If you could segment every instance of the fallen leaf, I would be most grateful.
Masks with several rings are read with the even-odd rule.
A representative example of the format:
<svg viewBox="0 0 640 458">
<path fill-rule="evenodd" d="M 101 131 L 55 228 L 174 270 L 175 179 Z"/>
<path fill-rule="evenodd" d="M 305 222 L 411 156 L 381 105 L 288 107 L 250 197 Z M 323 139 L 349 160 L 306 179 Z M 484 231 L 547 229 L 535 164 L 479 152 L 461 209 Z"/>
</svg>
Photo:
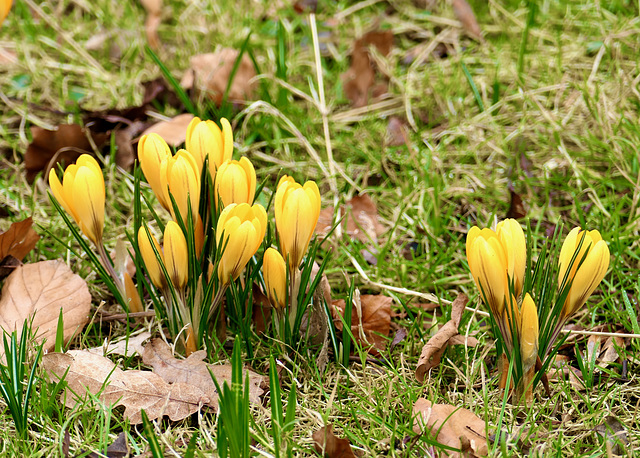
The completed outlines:
<svg viewBox="0 0 640 458">
<path fill-rule="evenodd" d="M 318 0 L 297 0 L 293 6 L 295 11 L 300 14 L 303 13 L 315 13 L 317 9 Z"/>
<path fill-rule="evenodd" d="M 144 364 L 153 367 L 154 373 L 170 384 L 182 383 L 197 386 L 205 393 L 209 401 L 205 403 L 217 411 L 218 401 L 218 395 L 209 371 L 213 374 L 220 386 L 225 382 L 231 385 L 232 369 L 230 365 L 217 365 L 207 364 L 203 360 L 206 356 L 206 351 L 202 350 L 193 353 L 187 358 L 183 360 L 176 359 L 172 354 L 171 348 L 161 339 L 154 339 L 145 346 L 141 355 Z M 249 399 L 256 404 L 260 404 L 260 397 L 264 391 L 261 386 L 266 379 L 253 371 L 248 370 L 249 376 Z"/>
<path fill-rule="evenodd" d="M 142 423 L 141 410 L 144 409 L 151 421 L 166 415 L 173 421 L 181 420 L 200 410 L 202 406 L 210 403 L 209 397 L 197 386 L 185 383 L 177 383 L 169 384 L 158 375 L 150 371 L 130 370 L 124 371 L 107 358 L 87 351 L 72 350 L 66 353 L 48 353 L 43 358 L 43 366 L 46 371 L 60 378 L 64 377 L 67 384 L 66 393 L 62 394 L 68 408 L 72 408 L 79 402 L 83 402 L 86 392 L 98 397 L 105 404 L 112 407 L 123 405 L 125 409 L 124 416 L 134 424 Z"/>
<path fill-rule="evenodd" d="M 527 213 L 522 199 L 520 195 L 515 192 L 511 187 L 510 190 L 510 205 L 507 213 L 505 218 L 511 218 L 518 219 L 526 217 Z"/>
<path fill-rule="evenodd" d="M 0 259 L 4 259 L 5 257 L 10 255 L 19 260 L 22 261 L 29 252 L 33 249 L 40 238 L 38 234 L 32 229 L 32 218 L 28 217 L 23 221 L 12 223 L 9 229 L 5 232 L 0 234 Z"/>
<path fill-rule="evenodd" d="M 395 116 L 391 116 L 387 125 L 386 137 L 385 142 L 386 146 L 391 146 L 393 147 L 406 145 L 409 146 L 408 136 L 404 122 L 399 118 Z"/>
<path fill-rule="evenodd" d="M 126 357 L 130 357 L 136 354 L 142 354 L 144 347 L 144 343 L 151 338 L 151 333 L 145 331 L 135 336 L 122 338 L 112 342 L 107 342 L 106 338 L 102 346 L 90 348 L 86 351 L 103 356 L 106 356 L 114 354 L 120 355 Z"/>
<path fill-rule="evenodd" d="M 79 276 L 73 273 L 65 263 L 56 260 L 52 260 L 19 266 L 6 280 L 0 298 L 0 327 L 9 333 L 16 329 L 19 333 L 26 319 L 33 317 L 32 326 L 37 342 L 44 342 L 44 351 L 54 349 L 58 319 L 62 308 L 63 316 L 63 334 L 65 342 L 77 333 L 88 321 L 91 301 L 91 297 L 86 282 Z"/>
<path fill-rule="evenodd" d="M 185 113 L 177 116 L 168 121 L 162 121 L 152 125 L 143 132 L 143 135 L 147 135 L 151 133 L 156 133 L 162 137 L 166 141 L 169 146 L 177 147 L 184 143 L 186 138 L 186 131 L 189 124 L 194 117 L 191 113 Z"/>
<path fill-rule="evenodd" d="M 369 96 L 371 91 L 376 85 L 376 73 L 373 62 L 368 49 L 373 46 L 382 56 L 387 56 L 391 49 L 393 42 L 393 33 L 390 31 L 372 31 L 367 33 L 355 42 L 353 52 L 352 50 L 350 67 L 342 76 L 344 93 L 354 107 L 362 107 L 368 104 Z M 386 82 L 382 89 L 386 93 Z M 381 87 L 376 92 L 381 92 Z"/>
<path fill-rule="evenodd" d="M 9 255 L 3 258 L 0 262 L 0 280 L 4 279 L 9 275 L 17 268 L 23 264 L 20 260 L 13 256 Z"/>
<path fill-rule="evenodd" d="M 183 77 L 181 84 L 184 88 L 189 89 L 193 87 L 207 93 L 210 98 L 218 105 L 220 105 L 228 84 L 234 66 L 240 51 L 229 48 L 223 48 L 217 52 L 197 55 L 191 58 L 191 67 Z M 256 84 L 254 80 L 256 73 L 252 61 L 244 52 L 228 93 L 228 101 L 244 101 L 253 99 Z"/>
<path fill-rule="evenodd" d="M 327 425 L 314 432 L 312 436 L 314 441 L 314 447 L 316 452 L 327 458 L 348 458 L 356 456 L 351 448 L 349 440 L 336 437 L 332 430 L 332 425 Z"/>
<path fill-rule="evenodd" d="M 404 328 L 399 328 L 396 332 L 391 344 L 390 347 L 392 349 L 404 340 L 407 336 L 407 330 Z"/>
<path fill-rule="evenodd" d="M 470 37 L 482 42 L 485 42 L 482 36 L 482 32 L 472 8 L 466 0 L 452 0 L 452 4 L 454 12 L 457 18 L 461 23 L 465 31 Z"/>
<path fill-rule="evenodd" d="M 606 455 L 611 456 L 612 454 L 621 455 L 624 453 L 625 446 L 629 444 L 626 430 L 623 424 L 615 417 L 609 415 L 604 418 L 604 422 L 595 427 L 595 431 L 606 441 L 607 450 L 612 453 Z"/>
<path fill-rule="evenodd" d="M 39 172 L 50 168 L 61 162 L 68 164 L 74 161 L 83 153 L 92 154 L 93 150 L 92 143 L 99 149 L 106 145 L 109 137 L 106 133 L 97 133 L 76 124 L 61 124 L 54 130 L 49 130 L 36 126 L 31 126 L 32 141 L 27 148 L 24 158 L 27 179 L 30 183 Z M 91 143 L 87 136 L 93 138 Z"/>
<path fill-rule="evenodd" d="M 135 121 L 125 127 L 119 126 L 114 129 L 114 141 L 116 148 L 116 154 L 115 159 L 116 165 L 126 170 L 132 170 L 137 154 L 133 147 L 133 139 L 139 135 L 143 131 L 146 124 L 140 121 Z"/>
<path fill-rule="evenodd" d="M 346 210 L 349 214 L 342 220 L 342 228 L 346 228 L 346 232 L 349 237 L 354 237 L 363 242 L 377 242 L 378 237 L 386 231 L 385 227 L 380 223 L 376 203 L 366 194 L 355 196 L 339 208 L 342 215 Z M 318 222 L 315 231 L 320 237 L 327 235 L 333 226 L 333 222 L 334 208 L 328 207 L 321 210 Z"/>
<path fill-rule="evenodd" d="M 462 315 L 468 301 L 468 297 L 463 294 L 459 294 L 452 304 L 451 319 L 443 326 L 429 340 L 424 346 L 421 353 L 415 373 L 416 377 L 419 382 L 424 382 L 424 375 L 432 368 L 438 365 L 444 352 L 449 344 L 451 338 L 458 335 L 458 329 Z"/>
<path fill-rule="evenodd" d="M 354 303 L 352 307 L 351 320 L 351 330 L 356 341 L 374 355 L 379 355 L 381 351 L 385 349 L 387 342 L 387 337 L 390 330 L 392 298 L 381 295 L 360 295 L 357 293 L 354 297 Z M 341 332 L 343 328 L 343 324 L 340 317 L 344 316 L 345 306 L 345 300 L 341 299 L 333 302 L 332 311 L 335 326 Z"/>
<path fill-rule="evenodd" d="M 106 452 L 106 458 L 124 458 L 129 456 L 129 448 L 127 443 L 126 434 L 125 432 L 121 432 L 117 437 L 115 441 L 107 447 Z M 86 453 L 82 448 L 81 451 L 81 456 L 86 456 L 86 458 L 104 458 L 105 454 L 100 453 L 96 452 L 92 452 L 87 455 L 83 454 Z"/>
<path fill-rule="evenodd" d="M 145 31 L 149 47 L 155 50 L 159 49 L 160 45 L 160 41 L 157 32 L 161 22 L 163 1 L 161 0 L 140 0 L 147 13 L 147 17 L 145 23 Z"/>
<path fill-rule="evenodd" d="M 464 345 L 472 348 L 478 345 L 478 341 L 475 337 L 471 336 L 465 336 L 459 334 L 452 336 L 449 340 L 449 345 Z"/>
<path fill-rule="evenodd" d="M 423 398 L 419 398 L 414 405 L 413 410 L 414 425 L 413 429 L 417 434 L 424 433 L 432 433 L 440 444 L 446 445 L 460 450 L 463 452 L 442 451 L 444 456 L 455 457 L 464 457 L 487 456 L 488 450 L 485 428 L 485 422 L 469 410 L 445 404 L 434 404 Z"/>
</svg>

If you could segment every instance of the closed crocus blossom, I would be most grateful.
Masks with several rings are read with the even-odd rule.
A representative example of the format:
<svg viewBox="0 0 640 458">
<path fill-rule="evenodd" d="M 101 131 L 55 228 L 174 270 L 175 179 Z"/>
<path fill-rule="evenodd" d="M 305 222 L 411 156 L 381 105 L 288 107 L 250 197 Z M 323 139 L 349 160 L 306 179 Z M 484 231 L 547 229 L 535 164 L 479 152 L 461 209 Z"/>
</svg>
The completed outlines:
<svg viewBox="0 0 640 458">
<path fill-rule="evenodd" d="M 572 281 L 571 287 L 563 308 L 563 316 L 568 317 L 580 309 L 602 280 L 608 268 L 610 260 L 610 253 L 607 245 L 597 230 L 583 231 L 579 228 L 574 228 L 568 235 L 564 242 L 560 254 L 558 283 L 561 288 L 566 276 L 567 283 Z"/>
<path fill-rule="evenodd" d="M 144 175 L 161 205 L 167 210 L 171 210 L 171 201 L 166 199 L 160 172 L 162 163 L 171 157 L 171 152 L 165 140 L 156 133 L 142 136 L 138 143 L 138 158 Z"/>
<path fill-rule="evenodd" d="M 195 225 L 199 207 L 200 189 L 200 176 L 198 167 L 192 155 L 182 149 L 177 152 L 176 155 L 162 162 L 160 170 L 161 184 L 164 194 L 165 200 L 170 203 L 171 199 L 169 193 L 173 196 L 182 219 L 187 225 L 187 217 L 190 205 L 193 220 Z M 171 206 L 170 210 L 174 220 L 178 217 Z"/>
<path fill-rule="evenodd" d="M 2 24 L 6 18 L 7 17 L 12 5 L 12 0 L 0 0 L 0 24 Z"/>
<path fill-rule="evenodd" d="M 195 117 L 190 123 L 187 129 L 185 145 L 188 152 L 193 155 L 198 165 L 198 169 L 201 171 L 206 158 L 209 157 L 209 168 L 213 177 L 218 167 L 226 161 L 231 160 L 233 148 L 233 136 L 230 123 L 227 119 L 221 117 L 220 122 L 222 126 L 222 131 L 214 121 L 209 120 L 205 120 Z"/>
<path fill-rule="evenodd" d="M 104 179 L 100 167 L 94 158 L 86 154 L 82 154 L 74 164 L 70 165 L 65 171 L 61 183 L 53 168 L 49 174 L 49 181 L 53 195 L 64 209 L 72 216 L 84 234 L 97 245 L 101 243 L 104 221 L 105 191 Z"/>
<path fill-rule="evenodd" d="M 264 237 L 267 223 L 267 217 L 265 209 L 260 204 L 251 205 L 244 203 L 228 205 L 222 212 L 219 217 L 216 230 L 216 244 L 224 250 L 218 266 L 218 275 L 223 286 L 238 277 L 250 259 L 257 251 Z"/>
<path fill-rule="evenodd" d="M 489 228 L 481 229 L 475 226 L 468 232 L 466 244 L 467 259 L 472 276 L 482 295 L 495 317 L 501 317 L 505 304 L 505 298 L 508 292 L 507 273 L 507 258 L 502 243 L 495 232 Z"/>
<path fill-rule="evenodd" d="M 160 265 L 158 257 L 159 255 L 160 261 L 164 262 L 162 251 L 158 242 L 154 236 L 143 227 L 140 227 L 137 237 L 138 237 L 138 245 L 145 265 L 150 278 L 152 282 L 156 287 L 161 288 L 165 286 L 166 284 L 165 278 Z M 152 242 L 158 254 L 157 257 L 153 247 Z"/>
<path fill-rule="evenodd" d="M 179 289 L 183 289 L 186 285 L 188 277 L 188 252 L 186 239 L 178 224 L 173 221 L 169 221 L 165 228 L 163 246 L 164 260 L 168 276 L 171 280 L 175 288 Z"/>
<path fill-rule="evenodd" d="M 507 273 L 514 283 L 514 293 L 516 297 L 519 297 L 522 291 L 526 267 L 526 244 L 524 232 L 518 222 L 514 219 L 507 219 L 498 223 L 496 227 L 496 234 L 502 243 L 506 257 L 507 263 Z"/>
<path fill-rule="evenodd" d="M 215 203 L 222 201 L 223 208 L 232 203 L 244 203 L 251 204 L 253 203 L 256 186 L 256 174 L 253 166 L 249 159 L 243 157 L 238 161 L 227 161 L 220 165 L 215 176 Z"/>
<path fill-rule="evenodd" d="M 287 284 L 286 277 L 286 265 L 284 260 L 280 253 L 273 248 L 269 248 L 264 252 L 263 263 L 263 269 L 265 285 L 268 298 L 272 306 L 280 309 L 284 309 L 286 305 L 286 288 Z"/>
<path fill-rule="evenodd" d="M 520 315 L 520 351 L 525 372 L 531 369 L 535 364 L 537 358 L 538 348 L 538 340 L 539 330 L 537 308 L 531 296 L 527 293 L 524 298 L 522 303 Z"/>
<path fill-rule="evenodd" d="M 280 246 L 284 259 L 288 259 L 290 269 L 297 269 L 302 261 L 314 232 L 319 217 L 321 201 L 319 190 L 315 182 L 309 180 L 302 186 L 289 176 L 283 176 L 278 185 L 275 197 L 275 220 L 280 242 Z"/>
</svg>

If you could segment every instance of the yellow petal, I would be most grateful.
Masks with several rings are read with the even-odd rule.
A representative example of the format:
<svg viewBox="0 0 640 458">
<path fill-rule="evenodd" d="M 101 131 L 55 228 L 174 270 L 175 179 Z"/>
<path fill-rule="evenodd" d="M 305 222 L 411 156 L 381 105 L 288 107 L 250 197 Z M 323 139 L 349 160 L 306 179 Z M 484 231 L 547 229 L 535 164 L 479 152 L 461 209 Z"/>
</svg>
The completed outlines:
<svg viewBox="0 0 640 458">
<path fill-rule="evenodd" d="M 166 284 L 165 279 L 160 266 L 159 261 L 163 262 L 163 257 L 161 248 L 155 237 L 150 233 L 148 234 L 144 227 L 140 227 L 137 238 L 138 238 L 138 246 L 148 273 L 151 280 L 156 287 L 162 287 Z M 153 243 L 159 255 L 160 259 L 159 260 L 152 247 L 151 243 Z"/>
<path fill-rule="evenodd" d="M 521 314 L 520 337 L 520 350 L 525 372 L 536 364 L 538 348 L 538 337 L 539 331 L 538 318 L 536 306 L 531 296 L 527 293 L 523 300 Z"/>
<path fill-rule="evenodd" d="M 165 209 L 170 210 L 171 206 L 167 199 L 166 186 L 163 187 L 161 176 L 161 164 L 171 157 L 171 152 L 167 144 L 162 137 L 155 133 L 152 133 L 141 138 L 138 144 L 138 156 L 143 173 L 159 202 Z"/>
<path fill-rule="evenodd" d="M 105 203 L 104 180 L 101 171 L 97 172 L 93 167 L 81 166 L 78 169 L 73 182 L 73 195 L 74 195 L 72 207 L 75 211 L 81 228 L 87 237 L 97 245 L 101 240 L 104 223 L 104 207 Z"/>
<path fill-rule="evenodd" d="M 497 224 L 496 233 L 503 245 L 503 248 L 506 255 L 508 276 L 513 280 L 515 287 L 515 294 L 517 298 L 522 291 L 526 267 L 526 242 L 524 233 L 519 223 L 514 219 L 507 219 Z"/>
<path fill-rule="evenodd" d="M 222 162 L 226 161 L 231 160 L 233 152 L 233 134 L 231 126 L 229 122 L 226 118 L 221 118 L 220 121 L 222 127 L 223 147 L 223 151 Z"/>
<path fill-rule="evenodd" d="M 171 221 L 166 224 L 164 235 L 164 259 L 167 272 L 169 277 L 174 285 L 178 289 L 183 289 L 186 285 L 188 277 L 188 256 L 187 243 L 184 235 L 178 224 L 173 221 Z"/>
<path fill-rule="evenodd" d="M 272 248 L 268 248 L 264 253 L 263 264 L 263 269 L 265 285 L 267 292 L 267 296 L 272 306 L 280 308 L 285 308 L 286 304 L 286 290 L 287 286 L 286 269 L 286 265 L 284 260 L 278 251 Z"/>
<path fill-rule="evenodd" d="M 12 0 L 1 0 L 0 3 L 0 24 L 2 24 L 8 15 L 12 5 Z"/>
<path fill-rule="evenodd" d="M 565 305 L 565 315 L 570 316 L 580 309 L 600 283 L 604 277 L 608 268 L 610 260 L 610 253 L 606 242 L 600 240 L 590 249 L 584 261 L 578 269 L 573 280 L 569 296 Z"/>
</svg>

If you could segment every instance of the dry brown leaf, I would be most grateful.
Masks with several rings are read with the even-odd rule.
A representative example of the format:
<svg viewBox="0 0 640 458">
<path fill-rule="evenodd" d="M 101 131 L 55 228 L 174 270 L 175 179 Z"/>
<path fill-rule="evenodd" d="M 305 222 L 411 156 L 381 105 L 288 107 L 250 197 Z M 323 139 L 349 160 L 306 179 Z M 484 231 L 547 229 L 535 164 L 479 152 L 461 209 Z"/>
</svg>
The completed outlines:
<svg viewBox="0 0 640 458">
<path fill-rule="evenodd" d="M 194 87 L 204 92 L 218 105 L 222 103 L 222 98 L 226 90 L 231 73 L 239 54 L 239 50 L 224 48 L 213 53 L 196 55 L 191 58 L 191 67 L 183 77 L 180 84 L 187 89 Z M 251 60 L 245 52 L 241 58 L 239 66 L 236 72 L 228 94 L 228 101 L 244 101 L 253 99 L 256 84 L 254 79 L 256 75 L 255 69 Z"/>
<path fill-rule="evenodd" d="M 475 337 L 471 336 L 466 336 L 458 334 L 453 336 L 449 339 L 449 345 L 464 345 L 472 348 L 478 346 L 478 341 Z"/>
<path fill-rule="evenodd" d="M 458 329 L 463 312 L 468 301 L 468 297 L 463 294 L 459 294 L 452 304 L 451 320 L 449 321 L 433 336 L 429 340 L 423 347 L 418 363 L 415 374 L 418 381 L 423 382 L 425 373 L 439 364 L 441 358 L 449 343 L 451 338 L 458 335 Z"/>
<path fill-rule="evenodd" d="M 373 201 L 367 194 L 355 196 L 339 208 L 342 215 L 347 210 L 349 214 L 342 220 L 342 228 L 344 229 L 346 223 L 346 232 L 349 237 L 354 237 L 364 242 L 377 242 L 377 238 L 386 231 L 385 227 L 380 223 L 376 204 Z M 321 236 L 325 236 L 330 231 L 333 226 L 333 222 L 334 208 L 328 207 L 321 210 L 318 222 L 316 226 L 315 232 Z"/>
<path fill-rule="evenodd" d="M 24 321 L 35 314 L 32 324 L 36 340 L 44 343 L 44 350 L 50 350 L 54 348 L 58 320 L 61 308 L 63 313 L 64 338 L 66 342 L 87 323 L 90 309 L 91 297 L 86 282 L 80 277 L 72 272 L 67 265 L 60 261 L 52 260 L 20 266 L 6 279 L 0 299 L 0 327 L 9 332 L 22 329 Z"/>
<path fill-rule="evenodd" d="M 31 126 L 32 141 L 26 150 L 24 158 L 27 179 L 30 183 L 39 172 L 55 165 L 61 161 L 68 165 L 84 153 L 92 154 L 93 150 L 91 142 L 87 139 L 88 134 L 98 149 L 107 143 L 109 136 L 105 133 L 97 133 L 76 124 L 61 124 L 53 131 L 35 126 Z"/>
<path fill-rule="evenodd" d="M 158 375 L 150 371 L 142 371 L 136 370 L 124 371 L 107 358 L 87 351 L 72 350 L 66 353 L 51 353 L 43 356 L 43 368 L 61 379 L 66 374 L 67 390 L 69 390 L 64 397 L 67 407 L 73 407 L 78 401 L 83 399 L 86 391 L 99 398 L 102 402 L 113 407 L 120 405 L 125 406 L 124 416 L 134 424 L 142 423 L 141 409 L 144 409 L 151 421 L 165 415 L 174 421 L 183 419 L 198 411 L 202 406 L 210 403 L 209 397 L 197 386 L 184 383 L 169 384 Z"/>
<path fill-rule="evenodd" d="M 452 4 L 454 12 L 457 18 L 461 23 L 466 33 L 471 37 L 479 41 L 484 42 L 482 35 L 482 31 L 478 23 L 472 8 L 466 0 L 452 0 Z"/>
<path fill-rule="evenodd" d="M 355 454 L 351 448 L 349 440 L 339 438 L 332 432 L 332 425 L 327 425 L 314 432 L 312 436 L 314 441 L 314 447 L 316 452 L 327 458 L 355 458 Z"/>
<path fill-rule="evenodd" d="M 230 365 L 216 365 L 208 364 L 203 361 L 207 354 L 203 350 L 192 353 L 187 359 L 182 360 L 176 359 L 172 354 L 171 349 L 162 339 L 154 339 L 145 346 L 142 352 L 142 357 L 144 364 L 151 366 L 156 374 L 163 378 L 166 382 L 171 384 L 180 383 L 190 384 L 199 387 L 207 396 L 209 400 L 206 404 L 217 410 L 218 396 L 215 385 L 209 373 L 209 369 L 221 387 L 225 381 L 231 386 L 232 369 Z M 249 399 L 255 403 L 260 403 L 260 397 L 264 391 L 261 386 L 265 381 L 264 377 L 249 370 Z"/>
<path fill-rule="evenodd" d="M 382 56 L 387 56 L 392 48 L 393 42 L 393 33 L 390 31 L 372 31 L 367 33 L 355 42 L 351 57 L 351 64 L 349 69 L 342 76 L 344 93 L 351 102 L 354 107 L 362 107 L 367 105 L 370 93 L 376 87 L 376 72 L 374 68 L 373 61 L 369 53 L 369 48 L 374 47 Z M 382 93 L 386 92 L 386 82 L 380 87 L 374 92 Z"/>
<path fill-rule="evenodd" d="M 28 217 L 23 221 L 12 223 L 9 229 L 5 232 L 0 234 L 0 260 L 4 259 L 6 256 L 10 255 L 22 261 L 27 254 L 33 249 L 40 238 L 38 234 L 32 229 L 32 218 Z"/>
<path fill-rule="evenodd" d="M 87 349 L 87 351 L 96 354 L 103 356 L 107 356 L 113 354 L 122 355 L 120 356 L 130 357 L 136 354 L 142 354 L 144 347 L 144 343 L 151 338 L 151 333 L 145 331 L 135 336 L 127 338 L 123 338 L 113 342 L 107 342 L 106 339 L 102 346 Z"/>
<path fill-rule="evenodd" d="M 157 33 L 161 20 L 163 3 L 162 0 L 140 0 L 147 13 L 147 17 L 145 23 L 145 31 L 148 43 L 151 48 L 155 50 L 159 49 L 160 45 L 160 41 Z"/>
<path fill-rule="evenodd" d="M 151 133 L 156 133 L 162 137 L 166 141 L 169 146 L 177 147 L 185 142 L 187 128 L 194 116 L 188 112 L 177 116 L 168 121 L 162 121 L 155 124 L 146 129 L 143 133 L 143 135 L 147 135 Z"/>
<path fill-rule="evenodd" d="M 463 408 L 458 408 L 445 404 L 434 404 L 423 398 L 419 398 L 414 405 L 413 410 L 414 425 L 413 429 L 415 433 L 431 432 L 437 434 L 436 439 L 439 443 L 462 450 L 462 452 L 443 451 L 444 456 L 457 457 L 468 457 L 487 456 L 488 450 L 485 428 L 485 421 L 476 416 L 473 412 Z"/>
<path fill-rule="evenodd" d="M 386 338 L 390 332 L 391 312 L 391 308 L 392 298 L 381 295 L 362 295 L 356 294 L 354 297 L 354 304 L 352 308 L 351 319 L 351 331 L 357 342 L 369 351 L 372 355 L 379 355 L 381 351 L 385 349 L 387 342 Z M 337 330 L 342 331 L 343 327 L 341 318 L 344 314 L 345 306 L 345 300 L 341 299 L 333 302 L 332 313 Z"/>
<path fill-rule="evenodd" d="M 390 146 L 395 147 L 404 145 L 409 146 L 409 139 L 405 124 L 401 119 L 395 116 L 391 116 L 388 123 L 386 137 L 385 142 L 386 146 Z"/>
</svg>

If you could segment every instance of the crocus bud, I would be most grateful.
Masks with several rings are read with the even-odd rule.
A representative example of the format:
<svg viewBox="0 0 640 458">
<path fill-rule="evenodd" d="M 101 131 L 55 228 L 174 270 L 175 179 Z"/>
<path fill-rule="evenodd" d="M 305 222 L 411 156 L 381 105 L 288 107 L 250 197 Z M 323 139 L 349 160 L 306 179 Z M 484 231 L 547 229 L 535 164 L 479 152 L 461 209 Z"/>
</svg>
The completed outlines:
<svg viewBox="0 0 640 458">
<path fill-rule="evenodd" d="M 220 165 L 215 176 L 215 201 L 216 205 L 220 200 L 224 208 L 231 203 L 246 203 L 250 205 L 253 203 L 256 186 L 256 174 L 253 166 L 249 159 L 243 157 L 238 161 L 233 160 L 225 162 Z"/>
<path fill-rule="evenodd" d="M 538 340 L 539 330 L 537 310 L 534 302 L 529 293 L 526 293 L 522 303 L 520 317 L 521 317 L 520 326 L 520 350 L 523 366 L 523 370 L 526 372 L 534 366 L 537 358 L 538 348 Z"/>
<path fill-rule="evenodd" d="M 144 227 L 140 227 L 138 234 L 138 244 L 143 260 L 152 283 L 159 288 L 166 286 L 166 281 L 159 262 L 164 262 L 162 251 L 158 242 L 154 236 L 149 232 L 148 234 Z M 158 255 L 157 257 L 151 244 L 152 242 L 155 246 Z"/>
<path fill-rule="evenodd" d="M 123 282 L 125 291 L 125 295 L 128 301 L 129 312 L 134 313 L 141 312 L 144 310 L 143 305 L 137 290 L 134 284 L 130 275 L 126 272 L 124 272 L 123 277 Z"/>
<path fill-rule="evenodd" d="M 0 0 L 0 24 L 2 24 L 6 18 L 7 17 L 12 5 L 12 0 Z"/>
<path fill-rule="evenodd" d="M 186 239 L 178 224 L 173 221 L 169 221 L 165 228 L 163 245 L 164 249 L 163 251 L 165 264 L 167 273 L 175 288 L 179 289 L 183 289 L 186 285 L 188 277 L 188 252 Z"/>
<path fill-rule="evenodd" d="M 263 270 L 267 296 L 272 306 L 277 308 L 284 309 L 286 305 L 286 289 L 287 285 L 286 266 L 284 259 L 278 251 L 273 248 L 269 248 L 264 252 L 263 263 Z"/>
<path fill-rule="evenodd" d="M 289 176 L 283 176 L 278 185 L 275 197 L 275 220 L 280 243 L 280 248 L 283 256 L 288 262 L 291 269 L 297 269 L 302 261 L 314 232 L 319 217 L 321 201 L 319 190 L 315 182 L 309 180 L 302 186 Z"/>
<path fill-rule="evenodd" d="M 84 234 L 97 245 L 101 242 L 104 223 L 105 189 L 104 179 L 100 167 L 94 158 L 86 154 L 82 154 L 74 164 L 68 166 L 64 173 L 62 184 L 52 168 L 49 174 L 49 181 L 53 195 L 64 209 L 72 216 Z"/>
<path fill-rule="evenodd" d="M 196 116 L 190 123 L 187 130 L 185 146 L 187 150 L 195 159 L 198 165 L 198 170 L 201 171 L 205 160 L 208 156 L 210 171 L 213 177 L 218 167 L 225 161 L 231 160 L 233 148 L 233 136 L 230 124 L 227 119 L 221 117 L 220 122 L 222 126 L 222 131 L 213 120 L 201 120 Z"/>
<path fill-rule="evenodd" d="M 138 142 L 138 157 L 143 173 L 160 204 L 167 210 L 171 211 L 171 202 L 165 198 L 165 189 L 163 189 L 160 172 L 162 163 L 171 157 L 171 152 L 168 145 L 162 137 L 154 132 L 148 135 L 143 135 Z"/>
<path fill-rule="evenodd" d="M 522 292 L 526 267 L 526 245 L 525 236 L 521 226 L 515 219 L 507 219 L 498 223 L 496 227 L 496 234 L 501 241 L 504 249 L 507 260 L 507 273 L 514 283 L 514 296 L 519 297 Z"/>
<path fill-rule="evenodd" d="M 190 206 L 194 227 L 199 209 L 200 189 L 200 174 L 195 159 L 186 150 L 179 150 L 176 155 L 162 162 L 160 170 L 161 185 L 164 193 L 164 197 L 167 202 L 171 203 L 170 193 L 175 201 L 181 217 L 186 227 L 189 206 Z M 174 220 L 178 217 L 171 206 L 170 210 Z"/>
<path fill-rule="evenodd" d="M 495 232 L 489 228 L 481 229 L 474 225 L 468 233 L 466 243 L 467 259 L 472 276 L 483 297 L 495 317 L 502 317 L 505 303 L 505 298 L 508 292 L 507 273 L 507 260 L 502 243 Z"/>
<path fill-rule="evenodd" d="M 266 210 L 259 204 L 250 205 L 242 202 L 242 204 L 231 204 L 222 211 L 219 217 L 216 230 L 216 244 L 224 250 L 218 266 L 218 275 L 223 286 L 238 277 L 250 259 L 257 251 L 265 235 L 267 222 Z"/>
<path fill-rule="evenodd" d="M 564 317 L 568 317 L 575 313 L 586 301 L 603 279 L 609 265 L 610 255 L 608 247 L 597 230 L 583 231 L 579 228 L 574 228 L 568 235 L 563 244 L 560 255 L 558 283 L 561 288 L 566 276 L 567 283 L 572 281 L 570 290 L 565 302 L 562 313 Z M 570 263 L 574 259 L 573 265 Z"/>
</svg>

